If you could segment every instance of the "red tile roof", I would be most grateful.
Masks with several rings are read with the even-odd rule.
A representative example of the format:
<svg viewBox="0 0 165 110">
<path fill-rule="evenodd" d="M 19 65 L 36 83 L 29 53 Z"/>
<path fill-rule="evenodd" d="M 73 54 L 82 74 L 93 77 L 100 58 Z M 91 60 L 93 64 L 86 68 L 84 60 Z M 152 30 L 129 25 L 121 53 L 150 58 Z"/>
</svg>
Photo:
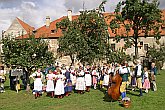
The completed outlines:
<svg viewBox="0 0 165 110">
<path fill-rule="evenodd" d="M 31 32 L 36 28 L 32 27 L 26 23 L 21 20 L 17 17 L 16 20 L 17 18 L 17 20 L 20 24 L 26 31 L 27 33 Z"/>
<path fill-rule="evenodd" d="M 58 22 L 59 22 L 67 17 L 68 16 L 64 16 L 60 18 L 51 22 L 49 27 L 46 27 L 45 25 L 37 29 L 35 33 L 35 38 L 40 38 L 38 37 L 47 38 L 58 38 L 62 36 L 62 31 L 61 29 L 57 29 L 56 24 Z M 114 19 L 114 13 L 104 13 L 103 15 L 105 16 L 105 20 L 108 25 L 109 25 L 111 20 Z M 119 28 L 121 29 L 117 29 L 117 34 L 121 35 L 124 34 L 125 36 L 125 28 L 123 27 Z M 110 37 L 115 37 L 115 35 L 109 27 L 108 26 L 108 30 Z M 162 10 L 162 15 L 163 15 L 162 19 L 165 19 L 165 10 Z M 79 15 L 76 15 L 72 16 L 72 18 L 73 20 L 78 18 Z M 129 36 L 133 36 L 133 31 L 132 29 L 129 33 Z M 28 38 L 28 35 L 24 35 L 26 36 L 21 37 L 23 36 L 17 37 L 20 38 Z M 27 30 L 28 25 L 25 23 L 24 22 L 24 26 Z M 163 35 L 165 35 L 165 30 L 162 30 L 161 33 Z M 53 32 L 52 34 L 52 30 L 55 30 L 54 34 Z M 112 17 L 106 17 L 110 15 Z M 142 33 L 140 36 L 144 36 Z"/>
</svg>

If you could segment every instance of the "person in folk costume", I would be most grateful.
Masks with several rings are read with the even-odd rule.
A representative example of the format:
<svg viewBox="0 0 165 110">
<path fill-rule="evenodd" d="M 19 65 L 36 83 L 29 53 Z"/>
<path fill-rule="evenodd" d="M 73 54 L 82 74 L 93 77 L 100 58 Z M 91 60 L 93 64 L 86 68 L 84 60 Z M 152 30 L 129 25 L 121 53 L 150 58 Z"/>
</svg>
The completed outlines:
<svg viewBox="0 0 165 110">
<path fill-rule="evenodd" d="M 109 80 L 110 76 L 108 72 L 109 68 L 110 67 L 105 67 L 103 70 L 104 75 L 103 86 L 108 89 L 109 84 Z"/>
<path fill-rule="evenodd" d="M 55 74 L 54 75 L 52 70 L 49 70 L 48 74 L 46 76 L 47 82 L 46 91 L 47 93 L 51 93 L 51 96 L 53 99 L 54 95 L 54 88 L 55 90 L 54 86 Z"/>
<path fill-rule="evenodd" d="M 151 80 L 153 86 L 154 87 L 152 87 L 154 91 L 157 91 L 156 78 L 157 73 L 157 69 L 154 62 L 153 64 L 152 62 L 151 67 L 151 78 L 152 82 Z"/>
<path fill-rule="evenodd" d="M 114 75 L 114 69 L 115 71 L 114 65 L 113 67 L 111 63 L 108 68 L 109 80 L 109 86 L 111 86 L 112 82 L 112 78 Z"/>
<path fill-rule="evenodd" d="M 125 63 L 126 62 L 122 63 L 120 68 L 119 69 L 119 73 L 122 78 L 122 82 L 120 87 L 120 91 L 122 99 L 126 97 L 126 89 L 128 78 L 129 71 Z"/>
<path fill-rule="evenodd" d="M 130 68 L 130 66 L 129 66 L 127 61 L 125 61 L 125 66 L 126 66 L 128 70 L 128 75 L 127 73 L 128 76 L 127 87 L 127 89 L 129 85 L 130 87 L 131 81 Z"/>
<path fill-rule="evenodd" d="M 137 87 L 138 87 L 140 92 L 139 96 L 140 96 L 144 95 L 142 93 L 142 76 L 143 72 L 142 74 L 142 68 L 141 61 L 140 60 L 136 60 L 136 64 L 137 64 L 135 68 L 135 74 Z"/>
<path fill-rule="evenodd" d="M 56 83 L 54 92 L 58 99 L 59 97 L 60 99 L 63 98 L 64 92 L 65 94 L 64 85 L 66 77 L 64 76 L 60 70 L 58 70 L 56 76 L 55 77 Z"/>
<path fill-rule="evenodd" d="M 42 93 L 42 83 L 41 79 L 43 75 L 40 68 L 29 77 L 32 77 L 34 80 L 34 85 L 33 94 L 35 94 L 35 99 L 41 95 Z"/>
<path fill-rule="evenodd" d="M 97 73 L 97 69 L 94 65 L 92 73 L 92 77 L 94 89 L 96 89 L 97 83 L 97 79 L 99 75 L 98 71 Z"/>
<path fill-rule="evenodd" d="M 85 79 L 86 91 L 89 92 L 90 91 L 91 83 L 92 85 L 92 80 L 90 72 L 90 66 L 88 64 L 85 70 Z"/>
<path fill-rule="evenodd" d="M 66 72 L 66 66 L 64 64 L 61 68 L 61 71 L 64 76 Z"/>
<path fill-rule="evenodd" d="M 100 83 L 100 88 L 101 90 L 103 86 L 104 74 L 101 70 L 99 77 Z"/>
<path fill-rule="evenodd" d="M 0 66 L 0 91 L 1 93 L 5 92 L 4 84 L 6 80 L 6 77 L 4 67 Z"/>
<path fill-rule="evenodd" d="M 145 92 L 148 93 L 148 89 L 150 89 L 150 83 L 148 75 L 148 70 L 146 66 L 144 69 L 144 80 L 143 89 L 146 89 Z"/>
<path fill-rule="evenodd" d="M 20 87 L 20 80 L 18 74 L 16 77 L 16 85 L 15 86 L 17 94 L 18 92 L 21 88 Z"/>
<path fill-rule="evenodd" d="M 76 86 L 75 90 L 77 90 L 79 94 L 82 94 L 84 92 L 85 88 L 85 79 L 84 78 L 85 74 L 82 66 L 81 65 L 77 74 Z"/>
<path fill-rule="evenodd" d="M 130 68 L 131 83 L 132 91 L 134 91 L 136 87 L 136 83 L 135 70 L 135 66 L 133 64 Z"/>
<path fill-rule="evenodd" d="M 71 77 L 70 75 L 71 78 L 72 84 L 73 89 L 75 89 L 76 81 L 76 71 L 72 65 L 70 69 L 71 75 L 70 73 Z"/>
<path fill-rule="evenodd" d="M 69 66 L 66 66 L 66 70 L 65 74 L 64 74 L 66 78 L 65 81 L 65 96 L 69 96 L 72 91 L 72 85 L 71 76 L 71 72 L 69 70 Z"/>
<path fill-rule="evenodd" d="M 58 70 L 59 71 L 60 71 L 60 67 L 58 66 L 55 67 L 57 68 L 53 71 L 53 75 L 54 73 L 56 75 Z"/>
</svg>

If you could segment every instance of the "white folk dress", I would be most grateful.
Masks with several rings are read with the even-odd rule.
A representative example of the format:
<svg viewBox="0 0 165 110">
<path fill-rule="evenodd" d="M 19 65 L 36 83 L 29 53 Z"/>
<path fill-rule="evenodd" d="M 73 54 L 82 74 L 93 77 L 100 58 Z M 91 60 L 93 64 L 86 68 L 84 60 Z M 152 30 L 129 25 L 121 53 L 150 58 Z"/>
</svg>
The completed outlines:
<svg viewBox="0 0 165 110">
<path fill-rule="evenodd" d="M 35 78 L 34 83 L 34 87 L 33 91 L 36 92 L 42 92 L 42 83 L 41 79 L 42 75 L 42 72 L 36 72 L 31 75 Z"/>
<path fill-rule="evenodd" d="M 85 90 L 85 83 L 84 74 L 85 74 L 83 70 L 81 70 L 78 74 L 76 84 L 76 88 L 74 89 L 79 90 Z"/>
<path fill-rule="evenodd" d="M 48 78 L 47 83 L 46 90 L 47 92 L 51 92 L 54 91 L 55 87 L 54 86 L 54 80 L 53 79 L 55 78 L 55 74 L 47 74 L 46 77 Z"/>
<path fill-rule="evenodd" d="M 64 82 L 65 76 L 63 74 L 59 74 L 58 76 L 57 74 L 55 78 L 57 79 L 55 89 L 54 93 L 55 91 L 55 95 L 60 95 L 64 94 Z"/>
<path fill-rule="evenodd" d="M 71 74 L 70 75 L 73 87 L 74 86 L 76 85 L 76 79 L 75 70 L 71 70 Z"/>
<path fill-rule="evenodd" d="M 108 74 L 104 74 L 103 84 L 104 86 L 108 86 L 109 84 L 109 75 Z"/>
<path fill-rule="evenodd" d="M 91 86 L 92 85 L 92 81 L 91 74 L 88 72 L 86 72 L 85 75 L 85 85 L 87 86 Z"/>
</svg>

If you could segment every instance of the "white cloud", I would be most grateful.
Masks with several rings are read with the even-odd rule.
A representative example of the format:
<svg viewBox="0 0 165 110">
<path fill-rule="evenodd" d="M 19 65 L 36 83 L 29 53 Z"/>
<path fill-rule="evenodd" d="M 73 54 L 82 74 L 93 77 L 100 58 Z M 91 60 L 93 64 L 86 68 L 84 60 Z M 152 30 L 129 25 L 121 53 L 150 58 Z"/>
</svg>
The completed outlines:
<svg viewBox="0 0 165 110">
<path fill-rule="evenodd" d="M 79 10 L 83 8 L 83 1 L 84 3 L 84 8 L 87 9 L 92 9 L 98 7 L 102 0 L 0 0 L 0 14 L 1 12 L 0 21 L 0 31 L 2 30 L 6 30 L 10 25 L 12 21 L 13 21 L 15 17 L 19 17 L 26 22 L 32 26 L 34 26 L 37 28 L 43 25 L 44 25 L 46 16 L 50 16 L 52 21 L 63 16 L 67 15 L 67 11 L 68 9 L 72 9 L 74 13 L 78 13 Z M 107 0 L 107 2 L 105 5 L 105 7 L 106 11 L 111 12 L 109 11 L 113 12 L 116 5 L 120 0 Z M 159 0 L 160 2 L 160 6 L 161 8 L 165 8 L 165 4 L 164 0 Z"/>
</svg>

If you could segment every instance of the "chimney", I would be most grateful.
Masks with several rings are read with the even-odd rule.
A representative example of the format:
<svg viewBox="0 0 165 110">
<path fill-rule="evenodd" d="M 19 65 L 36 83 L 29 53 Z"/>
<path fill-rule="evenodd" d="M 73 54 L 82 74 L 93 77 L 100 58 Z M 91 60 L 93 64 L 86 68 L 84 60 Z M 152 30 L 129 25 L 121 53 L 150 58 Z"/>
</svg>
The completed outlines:
<svg viewBox="0 0 165 110">
<path fill-rule="evenodd" d="M 72 10 L 68 10 L 68 18 L 71 22 L 72 20 Z"/>
<path fill-rule="evenodd" d="M 50 17 L 48 16 L 46 16 L 46 27 L 49 27 L 50 25 Z"/>
</svg>

